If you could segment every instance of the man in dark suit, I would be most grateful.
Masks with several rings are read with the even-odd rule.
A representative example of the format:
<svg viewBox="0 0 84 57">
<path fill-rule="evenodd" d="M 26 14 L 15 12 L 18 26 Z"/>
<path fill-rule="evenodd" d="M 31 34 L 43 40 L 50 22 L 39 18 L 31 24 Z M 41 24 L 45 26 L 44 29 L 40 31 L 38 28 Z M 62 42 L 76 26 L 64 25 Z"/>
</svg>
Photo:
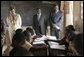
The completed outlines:
<svg viewBox="0 0 84 57">
<path fill-rule="evenodd" d="M 56 36 L 58 40 L 60 37 L 60 36 L 62 29 L 63 16 L 63 14 L 59 9 L 59 7 L 57 3 L 55 6 L 54 4 L 54 10 L 55 11 L 51 12 L 50 17 L 50 22 L 51 34 L 52 36 Z"/>
<path fill-rule="evenodd" d="M 37 12 L 33 17 L 33 27 L 35 31 L 36 34 L 41 34 L 45 35 L 46 33 L 46 21 L 45 14 L 44 16 L 41 12 L 41 9 L 39 8 L 35 9 L 37 10 Z"/>
</svg>

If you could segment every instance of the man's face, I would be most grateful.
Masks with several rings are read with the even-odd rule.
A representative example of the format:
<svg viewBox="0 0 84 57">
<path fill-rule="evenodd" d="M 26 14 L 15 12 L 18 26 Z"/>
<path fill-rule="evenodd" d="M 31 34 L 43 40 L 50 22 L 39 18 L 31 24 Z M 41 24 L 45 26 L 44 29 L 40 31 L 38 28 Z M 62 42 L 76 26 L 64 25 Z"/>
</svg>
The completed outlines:
<svg viewBox="0 0 84 57">
<path fill-rule="evenodd" d="M 37 12 L 38 14 L 41 13 L 41 9 L 37 9 Z"/>
<path fill-rule="evenodd" d="M 15 13 L 15 9 L 14 9 L 10 11 L 10 14 L 14 15 Z"/>
<path fill-rule="evenodd" d="M 60 7 L 56 6 L 54 8 L 55 11 L 59 10 L 59 8 Z"/>
</svg>

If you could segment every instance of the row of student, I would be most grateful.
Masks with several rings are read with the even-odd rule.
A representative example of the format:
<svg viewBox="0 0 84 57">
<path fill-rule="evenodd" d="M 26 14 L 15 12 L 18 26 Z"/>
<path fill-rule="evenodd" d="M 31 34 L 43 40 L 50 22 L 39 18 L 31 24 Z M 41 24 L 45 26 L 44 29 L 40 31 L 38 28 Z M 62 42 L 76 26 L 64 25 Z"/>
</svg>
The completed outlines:
<svg viewBox="0 0 84 57">
<path fill-rule="evenodd" d="M 18 51 L 17 49 L 21 48 L 20 49 L 23 49 L 24 50 L 24 49 L 27 50 L 30 53 L 32 52 L 30 51 L 33 46 L 31 45 L 31 42 L 32 42 L 36 35 L 35 34 L 33 29 L 28 27 L 24 32 L 22 29 L 17 29 L 12 39 L 12 44 L 11 44 L 7 46 L 7 49 L 4 52 L 3 56 L 10 56 L 12 52 L 13 53 L 14 51 L 13 50 L 17 51 L 17 52 L 20 52 L 21 50 Z M 13 54 L 12 56 L 14 56 Z M 23 55 L 24 57 L 25 55 Z M 23 52 L 23 51 L 22 52 Z M 25 51 L 26 52 L 26 51 Z M 24 53 L 23 54 L 24 54 Z M 22 54 L 21 54 L 22 55 Z M 30 55 L 31 56 L 31 55 Z"/>
<path fill-rule="evenodd" d="M 70 56 L 80 56 L 80 55 L 83 55 L 83 34 L 80 33 L 77 33 L 77 32 L 72 25 L 69 25 L 69 26 L 65 27 L 65 35 L 64 38 L 60 40 L 54 40 L 55 42 L 57 42 L 62 45 L 62 44 L 65 45 L 66 48 L 66 55 L 68 55 L 68 56 L 70 55 Z M 7 55 L 8 56 L 12 52 L 11 50 L 13 50 L 15 48 L 17 50 L 17 49 L 22 47 L 22 48 L 25 48 L 26 50 L 29 51 L 29 53 L 33 54 L 31 53 L 31 50 L 34 47 L 31 45 L 31 42 L 33 41 L 33 39 L 35 39 L 36 35 L 34 33 L 33 29 L 30 28 L 28 28 L 25 31 L 22 31 L 22 29 L 18 29 L 18 30 L 16 30 L 16 34 L 13 37 L 11 46 L 8 46 L 8 48 L 6 49 L 6 51 L 5 51 L 5 55 Z M 53 40 L 49 40 L 47 39 L 47 41 L 45 41 L 46 43 L 47 41 L 53 41 Z M 16 51 L 19 52 L 19 51 Z M 20 46 L 18 47 L 18 46 Z M 15 47 L 16 47 L 16 48 Z M 9 52 L 8 51 L 9 51 Z M 23 53 L 24 54 L 24 53 Z M 24 55 L 25 56 L 25 55 Z M 31 55 L 30 56 L 31 56 Z"/>
</svg>

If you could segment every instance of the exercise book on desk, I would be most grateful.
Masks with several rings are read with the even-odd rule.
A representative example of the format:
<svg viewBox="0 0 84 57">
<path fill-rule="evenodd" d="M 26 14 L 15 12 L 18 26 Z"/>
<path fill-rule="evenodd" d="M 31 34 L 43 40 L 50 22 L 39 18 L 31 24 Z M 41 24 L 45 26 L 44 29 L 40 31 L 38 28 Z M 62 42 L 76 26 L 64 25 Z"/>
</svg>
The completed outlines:
<svg viewBox="0 0 84 57">
<path fill-rule="evenodd" d="M 43 41 L 47 39 L 48 38 L 44 35 L 42 35 L 42 37 L 37 38 L 33 41 Z"/>
<path fill-rule="evenodd" d="M 43 41 L 48 39 L 53 40 L 57 40 L 56 36 L 48 36 L 42 35 L 42 37 L 37 38 L 33 41 Z"/>
<path fill-rule="evenodd" d="M 48 36 L 42 35 L 42 37 L 36 38 L 33 43 L 34 44 L 45 44 L 44 40 L 50 39 L 51 40 L 57 40 L 55 36 Z"/>
<path fill-rule="evenodd" d="M 43 41 L 34 41 L 33 44 L 45 44 L 45 42 Z"/>
<path fill-rule="evenodd" d="M 53 40 L 57 40 L 56 36 L 47 36 L 47 39 Z"/>
<path fill-rule="evenodd" d="M 59 43 L 50 41 L 48 41 L 50 48 L 53 49 L 65 50 L 65 45 L 59 45 Z"/>
</svg>

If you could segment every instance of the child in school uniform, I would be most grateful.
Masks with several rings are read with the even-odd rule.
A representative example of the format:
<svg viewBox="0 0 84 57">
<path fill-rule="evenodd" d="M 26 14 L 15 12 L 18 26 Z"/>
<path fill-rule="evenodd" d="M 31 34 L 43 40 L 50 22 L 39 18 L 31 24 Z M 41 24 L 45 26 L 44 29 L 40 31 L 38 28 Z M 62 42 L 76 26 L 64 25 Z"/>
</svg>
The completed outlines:
<svg viewBox="0 0 84 57">
<path fill-rule="evenodd" d="M 3 56 L 9 56 L 9 52 L 15 47 L 20 46 L 26 48 L 28 51 L 32 46 L 32 45 L 26 41 L 26 40 L 25 36 L 22 32 L 20 28 L 19 31 L 16 33 L 14 35 L 12 39 L 12 44 L 7 46 L 7 48 L 4 52 Z"/>
<path fill-rule="evenodd" d="M 14 47 L 10 52 L 10 56 L 33 56 L 33 54 L 31 52 L 20 46 L 16 46 L 18 47 Z"/>
</svg>

